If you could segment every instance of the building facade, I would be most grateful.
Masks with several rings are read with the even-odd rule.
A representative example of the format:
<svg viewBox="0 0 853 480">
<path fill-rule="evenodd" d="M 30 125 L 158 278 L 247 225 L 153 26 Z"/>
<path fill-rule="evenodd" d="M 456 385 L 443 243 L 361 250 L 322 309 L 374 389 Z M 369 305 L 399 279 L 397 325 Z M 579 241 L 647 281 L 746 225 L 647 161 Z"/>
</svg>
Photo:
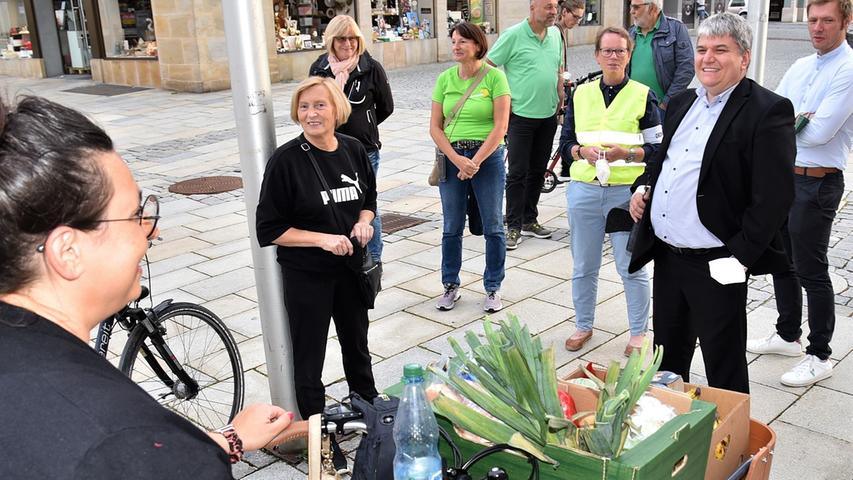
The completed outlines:
<svg viewBox="0 0 853 480">
<path fill-rule="evenodd" d="M 95 81 L 112 84 L 161 88 L 178 91 L 203 92 L 226 89 L 230 86 L 221 0 L 0 0 L 0 75 L 36 78 L 90 72 Z M 368 51 L 387 69 L 450 60 L 449 27 L 456 21 L 466 19 L 481 25 L 493 42 L 499 32 L 524 19 L 528 15 L 529 0 L 255 0 L 263 5 L 271 82 L 298 80 L 307 76 L 309 66 L 324 50 L 322 35 L 330 19 L 337 15 L 349 15 L 355 18 L 368 42 Z M 591 43 L 601 25 L 628 25 L 628 0 L 588 0 L 584 23 L 570 31 L 571 44 Z M 685 0 L 678 0 L 675 6 L 666 1 L 665 10 L 680 11 Z"/>
</svg>

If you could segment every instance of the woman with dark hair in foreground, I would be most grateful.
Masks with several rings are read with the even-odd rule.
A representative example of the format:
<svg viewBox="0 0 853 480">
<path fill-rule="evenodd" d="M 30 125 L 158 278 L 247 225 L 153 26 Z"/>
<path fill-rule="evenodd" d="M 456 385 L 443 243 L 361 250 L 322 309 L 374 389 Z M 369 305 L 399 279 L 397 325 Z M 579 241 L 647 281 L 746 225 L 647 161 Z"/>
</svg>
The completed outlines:
<svg viewBox="0 0 853 480">
<path fill-rule="evenodd" d="M 293 415 L 272 405 L 253 405 L 238 414 L 231 425 L 216 432 L 204 432 L 164 407 L 87 345 L 92 328 L 140 295 L 141 261 L 147 251 L 149 239 L 158 236 L 157 216 L 147 216 L 157 197 L 143 197 L 126 164 L 116 152 L 108 135 L 78 112 L 37 97 L 24 97 L 12 111 L 0 104 L 0 327 L 0 419 L 6 434 L 0 436 L 0 478 L 67 479 L 163 478 L 232 479 L 230 464 L 239 460 L 243 450 L 257 449 L 271 443 L 290 423 Z"/>
</svg>

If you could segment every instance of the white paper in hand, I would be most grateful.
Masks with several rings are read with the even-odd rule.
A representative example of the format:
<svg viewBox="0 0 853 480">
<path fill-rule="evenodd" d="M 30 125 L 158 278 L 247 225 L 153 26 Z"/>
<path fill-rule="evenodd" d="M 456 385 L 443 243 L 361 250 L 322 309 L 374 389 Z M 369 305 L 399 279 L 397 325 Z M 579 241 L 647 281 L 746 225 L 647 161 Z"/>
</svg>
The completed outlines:
<svg viewBox="0 0 853 480">
<path fill-rule="evenodd" d="M 610 168 L 608 163 L 606 159 L 598 159 L 595 164 L 596 172 L 596 176 L 599 182 L 603 185 L 607 184 L 609 179 L 610 173 Z"/>
<path fill-rule="evenodd" d="M 709 261 L 710 274 L 712 278 L 722 285 L 727 285 L 739 283 L 744 283 L 746 280 L 746 273 L 742 264 L 734 257 L 721 258 Z"/>
</svg>

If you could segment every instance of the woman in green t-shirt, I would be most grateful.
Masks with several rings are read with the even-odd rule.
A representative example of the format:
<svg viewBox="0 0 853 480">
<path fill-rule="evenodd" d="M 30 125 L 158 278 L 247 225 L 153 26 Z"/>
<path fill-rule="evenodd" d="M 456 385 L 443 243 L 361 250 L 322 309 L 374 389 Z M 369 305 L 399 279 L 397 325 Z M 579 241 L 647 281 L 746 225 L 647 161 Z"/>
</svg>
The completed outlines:
<svg viewBox="0 0 853 480">
<path fill-rule="evenodd" d="M 452 56 L 460 64 L 440 73 L 433 91 L 430 125 L 430 133 L 435 143 L 445 156 L 445 173 L 439 184 L 444 223 L 442 242 L 442 281 L 445 291 L 435 307 L 441 310 L 451 310 L 461 296 L 459 274 L 462 258 L 462 238 L 469 195 L 475 199 L 481 219 L 486 244 L 484 279 L 486 298 L 482 309 L 488 312 L 496 312 L 502 308 L 499 291 L 504 277 L 506 242 L 503 224 L 503 198 L 505 178 L 503 139 L 508 125 L 510 106 L 510 90 L 504 73 L 487 65 L 483 60 L 488 48 L 486 37 L 480 27 L 464 21 L 451 30 Z M 476 80 L 477 84 L 456 114 L 451 113 Z M 445 117 L 452 119 L 445 128 Z"/>
</svg>

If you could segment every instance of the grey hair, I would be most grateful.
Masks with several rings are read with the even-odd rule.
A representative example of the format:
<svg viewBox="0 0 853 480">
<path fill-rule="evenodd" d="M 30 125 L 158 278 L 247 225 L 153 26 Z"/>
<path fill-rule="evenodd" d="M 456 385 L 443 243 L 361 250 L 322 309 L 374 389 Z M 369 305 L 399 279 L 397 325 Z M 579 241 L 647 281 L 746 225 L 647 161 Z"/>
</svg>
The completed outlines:
<svg viewBox="0 0 853 480">
<path fill-rule="evenodd" d="M 702 36 L 715 37 L 719 37 L 730 36 L 737 44 L 742 55 L 751 49 L 753 34 L 748 22 L 739 15 L 728 12 L 723 12 L 711 16 L 702 22 L 699 27 L 697 33 L 697 38 Z"/>
<path fill-rule="evenodd" d="M 657 7 L 658 11 L 662 12 L 663 10 L 663 0 L 649 0 L 649 3 L 654 6 Z"/>
</svg>

